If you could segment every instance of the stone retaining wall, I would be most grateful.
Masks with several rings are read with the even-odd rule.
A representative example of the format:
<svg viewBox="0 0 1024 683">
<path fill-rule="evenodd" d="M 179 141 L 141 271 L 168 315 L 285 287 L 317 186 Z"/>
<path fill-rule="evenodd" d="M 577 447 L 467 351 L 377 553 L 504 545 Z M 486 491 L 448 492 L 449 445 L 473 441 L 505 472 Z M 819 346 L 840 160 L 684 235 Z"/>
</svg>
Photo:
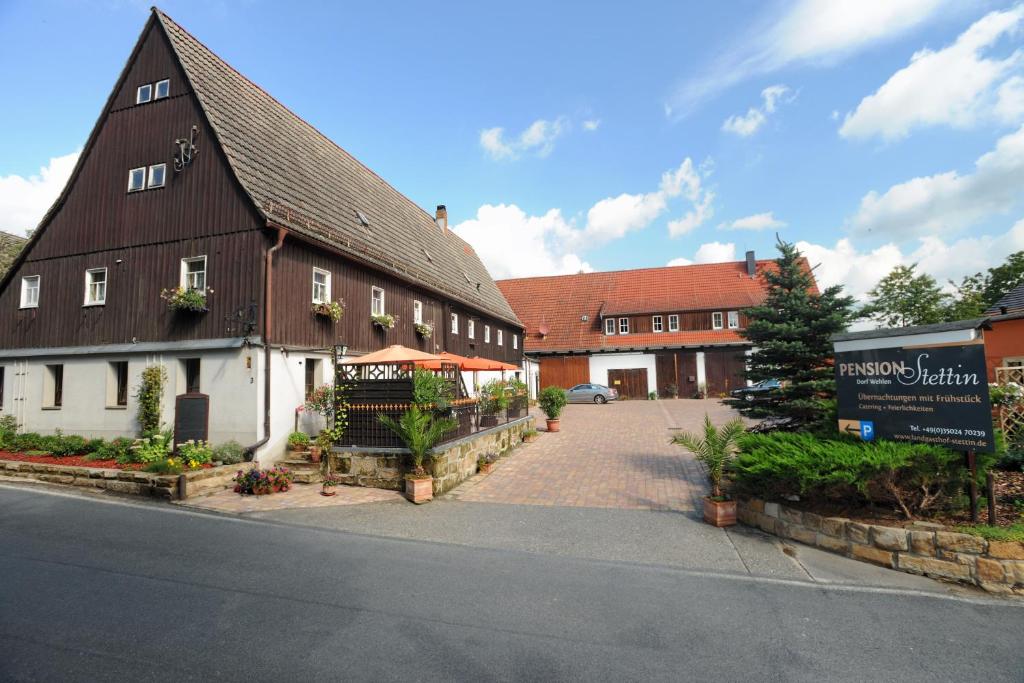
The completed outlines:
<svg viewBox="0 0 1024 683">
<path fill-rule="evenodd" d="M 451 490 L 476 473 L 478 457 L 489 452 L 503 454 L 521 443 L 522 433 L 534 427 L 534 417 L 528 416 L 472 435 L 434 449 L 430 455 L 434 494 L 439 495 Z M 331 471 L 341 476 L 343 483 L 367 487 L 397 490 L 404 490 L 404 477 L 407 472 L 408 450 L 398 448 L 378 448 L 334 447 L 330 455 Z"/>
<path fill-rule="evenodd" d="M 769 533 L 850 557 L 898 570 L 945 580 L 975 585 L 991 592 L 1024 595 L 1024 543 L 989 541 L 973 535 L 952 532 L 938 524 L 919 522 L 907 528 L 899 528 L 858 523 L 845 518 L 822 516 L 755 499 L 738 502 L 738 517 L 741 522 Z"/>
<path fill-rule="evenodd" d="M 148 496 L 169 500 L 179 500 L 179 475 L 163 475 L 138 471 L 35 463 L 22 461 L 0 460 L 0 476 L 110 491 L 117 493 Z M 191 471 L 183 474 L 186 480 L 185 493 L 186 498 L 201 492 L 205 492 L 229 482 L 242 465 L 224 465 L 224 466 Z"/>
</svg>

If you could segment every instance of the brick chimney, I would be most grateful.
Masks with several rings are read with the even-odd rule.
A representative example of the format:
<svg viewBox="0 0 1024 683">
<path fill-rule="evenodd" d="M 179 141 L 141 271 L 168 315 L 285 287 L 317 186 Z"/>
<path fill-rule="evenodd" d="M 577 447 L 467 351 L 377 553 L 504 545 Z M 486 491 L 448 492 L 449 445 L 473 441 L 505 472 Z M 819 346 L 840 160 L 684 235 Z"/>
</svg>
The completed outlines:
<svg viewBox="0 0 1024 683">
<path fill-rule="evenodd" d="M 752 278 L 756 276 L 756 262 L 755 253 L 752 249 L 746 252 L 746 267 L 748 275 Z"/>
<path fill-rule="evenodd" d="M 448 220 L 446 206 L 444 205 L 437 205 L 436 210 L 436 222 L 442 233 L 446 233 L 448 228 Z"/>
</svg>

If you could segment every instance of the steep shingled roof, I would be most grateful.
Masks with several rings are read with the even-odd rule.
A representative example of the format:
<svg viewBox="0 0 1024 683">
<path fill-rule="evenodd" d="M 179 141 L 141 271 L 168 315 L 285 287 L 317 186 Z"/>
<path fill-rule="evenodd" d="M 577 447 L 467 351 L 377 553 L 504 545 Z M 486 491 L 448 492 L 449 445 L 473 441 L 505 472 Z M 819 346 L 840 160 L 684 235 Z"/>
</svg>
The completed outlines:
<svg viewBox="0 0 1024 683">
<path fill-rule="evenodd" d="M 767 285 L 763 277 L 747 275 L 746 261 L 500 280 L 498 286 L 526 326 L 525 350 L 529 352 L 586 351 L 748 343 L 734 330 L 691 330 L 646 334 L 604 335 L 601 325 L 601 316 L 610 316 L 716 310 L 738 310 L 758 304 L 765 298 Z M 775 261 L 759 259 L 756 263 L 756 273 L 775 268 Z M 540 334 L 541 325 L 547 329 L 545 336 Z"/>
<path fill-rule="evenodd" d="M 449 230 L 442 233 L 431 216 L 310 125 L 226 63 L 160 10 L 154 8 L 154 15 L 165 31 L 238 181 L 264 217 L 299 234 L 327 244 L 382 269 L 422 283 L 461 302 L 509 322 L 520 322 L 471 246 Z M 367 218 L 368 226 L 361 222 L 360 213 Z"/>
<path fill-rule="evenodd" d="M 27 238 L 0 231 L 0 279 L 5 274 L 7 270 L 15 260 L 18 254 L 27 242 Z"/>
<path fill-rule="evenodd" d="M 984 312 L 987 315 L 1000 315 L 1004 307 L 1007 313 L 1011 313 L 1020 311 L 1024 311 L 1024 282 L 1011 290 Z"/>
</svg>

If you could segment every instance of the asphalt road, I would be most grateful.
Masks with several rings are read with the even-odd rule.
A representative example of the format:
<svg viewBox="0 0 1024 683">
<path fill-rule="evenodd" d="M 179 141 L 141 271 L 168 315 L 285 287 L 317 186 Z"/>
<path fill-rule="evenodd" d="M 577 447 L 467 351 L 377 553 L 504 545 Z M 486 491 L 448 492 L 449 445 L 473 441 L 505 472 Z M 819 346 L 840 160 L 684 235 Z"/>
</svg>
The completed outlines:
<svg viewBox="0 0 1024 683">
<path fill-rule="evenodd" d="M 959 598 L 933 593 L 838 585 L 825 586 L 771 578 L 370 536 L 270 522 L 214 516 L 160 506 L 117 503 L 0 487 L 0 678 L 7 680 L 616 680 L 777 680 L 1024 681 L 1024 609 L 1016 602 Z"/>
</svg>

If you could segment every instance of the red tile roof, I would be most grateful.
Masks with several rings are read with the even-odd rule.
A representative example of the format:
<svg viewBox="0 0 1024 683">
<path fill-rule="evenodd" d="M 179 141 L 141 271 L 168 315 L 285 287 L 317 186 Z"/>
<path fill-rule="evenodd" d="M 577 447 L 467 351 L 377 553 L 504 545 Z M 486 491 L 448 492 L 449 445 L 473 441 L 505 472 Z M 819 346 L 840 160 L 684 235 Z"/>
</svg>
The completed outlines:
<svg viewBox="0 0 1024 683">
<path fill-rule="evenodd" d="M 765 297 L 767 285 L 760 273 L 776 264 L 771 260 L 758 260 L 756 277 L 747 276 L 745 261 L 501 280 L 496 283 L 526 328 L 524 347 L 526 352 L 586 351 L 746 343 L 736 330 L 689 331 L 619 335 L 604 335 L 601 325 L 601 316 L 721 310 L 737 310 L 761 303 Z"/>
</svg>

